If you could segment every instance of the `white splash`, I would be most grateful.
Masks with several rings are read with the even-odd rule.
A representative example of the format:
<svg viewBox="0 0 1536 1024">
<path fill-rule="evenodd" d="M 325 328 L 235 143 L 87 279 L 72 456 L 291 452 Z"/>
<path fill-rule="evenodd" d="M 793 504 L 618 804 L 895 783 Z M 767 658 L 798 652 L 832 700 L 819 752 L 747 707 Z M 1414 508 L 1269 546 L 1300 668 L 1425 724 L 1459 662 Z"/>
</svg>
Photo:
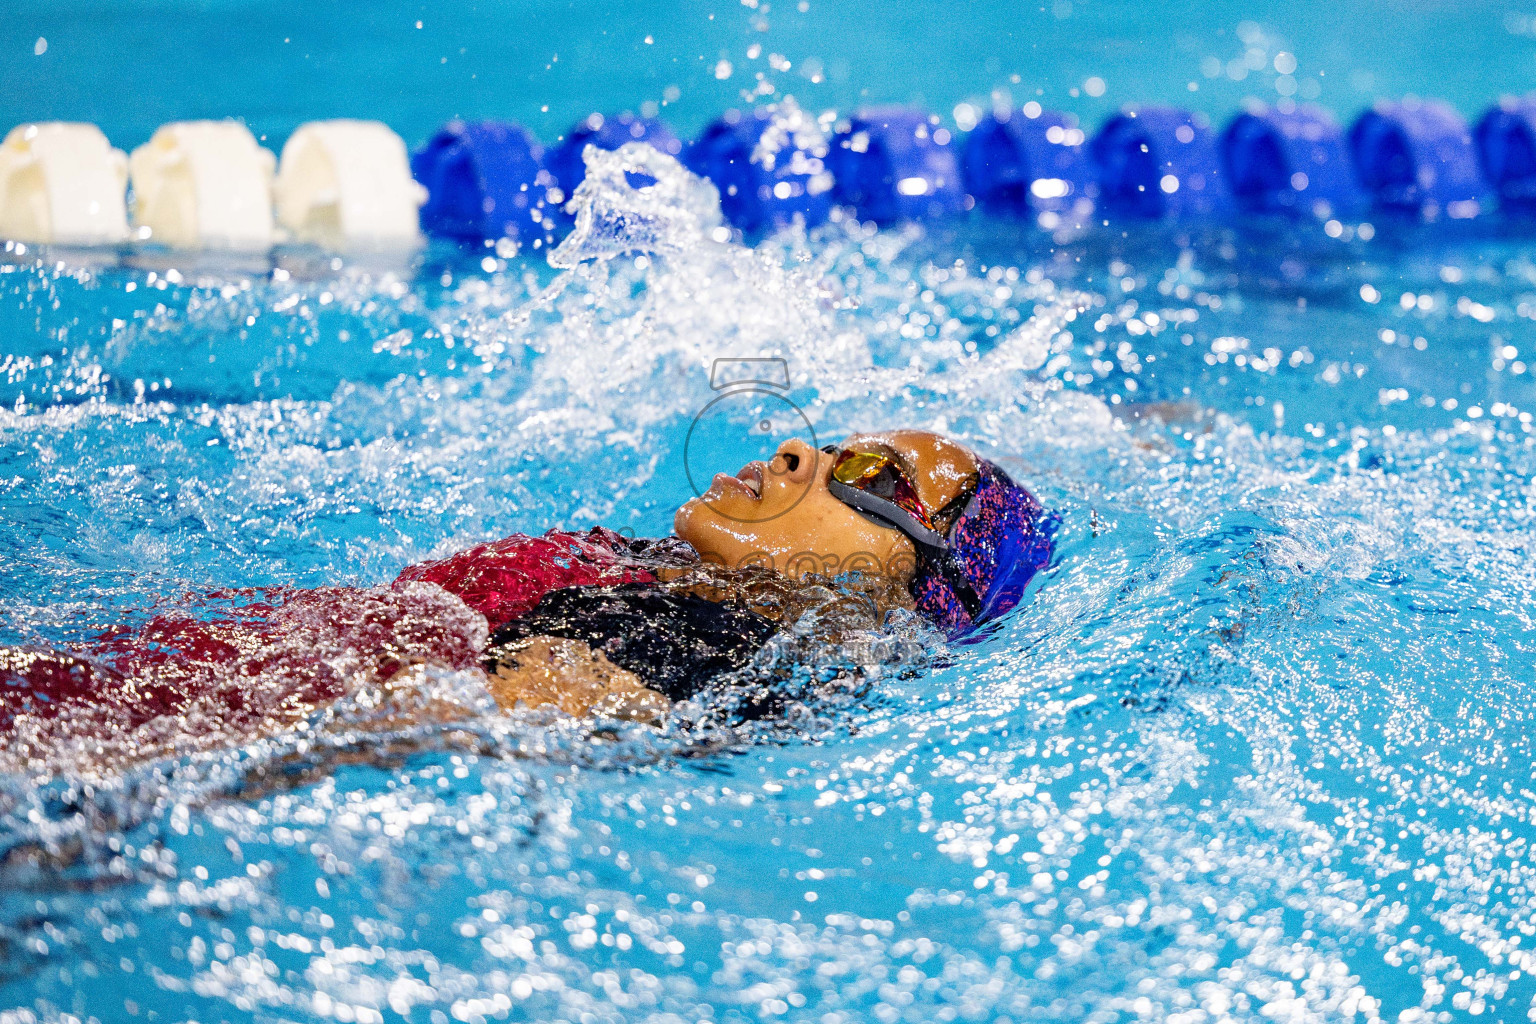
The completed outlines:
<svg viewBox="0 0 1536 1024">
<path fill-rule="evenodd" d="M 549 265 L 567 270 L 591 259 L 606 259 L 626 253 L 664 254 L 726 241 L 730 233 L 717 231 L 723 224 L 718 193 L 712 182 L 691 174 L 678 160 L 643 143 L 632 142 L 608 152 L 590 144 L 582 151 L 587 173 L 565 209 L 576 216 L 576 227 L 548 256 Z"/>
</svg>

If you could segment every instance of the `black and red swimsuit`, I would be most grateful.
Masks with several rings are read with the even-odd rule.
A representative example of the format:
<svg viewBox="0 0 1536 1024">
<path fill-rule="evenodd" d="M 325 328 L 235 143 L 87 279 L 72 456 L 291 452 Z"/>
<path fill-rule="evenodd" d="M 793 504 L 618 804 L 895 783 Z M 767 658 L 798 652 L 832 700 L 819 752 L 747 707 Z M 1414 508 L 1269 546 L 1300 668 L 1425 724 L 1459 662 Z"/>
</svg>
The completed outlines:
<svg viewBox="0 0 1536 1024">
<path fill-rule="evenodd" d="M 515 536 L 434 562 L 408 568 L 397 580 L 428 581 L 455 595 L 486 616 L 492 631 L 487 652 L 493 661 L 496 649 L 529 637 L 544 635 L 582 641 L 672 700 L 687 699 L 712 678 L 743 665 L 776 629 L 769 620 L 750 611 L 689 595 L 672 594 L 658 589 L 651 571 L 630 561 L 632 543 L 612 531 L 596 528 L 583 535 L 551 532 L 540 538 Z"/>
<path fill-rule="evenodd" d="M 414 661 L 462 669 L 494 660 L 496 649 L 528 636 L 545 635 L 581 640 L 671 699 L 684 699 L 720 673 L 742 666 L 775 630 L 770 621 L 749 611 L 661 590 L 633 543 L 607 529 L 582 533 L 551 531 L 540 537 L 516 535 L 438 560 L 409 567 L 388 587 L 296 589 L 209 593 L 191 604 L 205 606 L 202 614 L 184 608 L 158 615 L 139 631 L 112 630 L 76 652 L 0 647 L 0 730 L 8 729 L 19 714 L 55 716 L 73 707 L 112 708 L 115 725 L 131 728 L 163 715 L 182 714 L 195 703 L 229 724 L 336 699 L 361 683 L 380 682 Z"/>
</svg>

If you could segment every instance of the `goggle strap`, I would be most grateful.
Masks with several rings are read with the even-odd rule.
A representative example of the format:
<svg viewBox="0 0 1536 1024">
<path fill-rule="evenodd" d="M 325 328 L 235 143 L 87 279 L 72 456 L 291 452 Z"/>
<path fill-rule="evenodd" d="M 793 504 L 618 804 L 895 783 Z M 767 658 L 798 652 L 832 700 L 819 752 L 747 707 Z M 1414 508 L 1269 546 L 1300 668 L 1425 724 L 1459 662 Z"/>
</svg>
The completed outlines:
<svg viewBox="0 0 1536 1024">
<path fill-rule="evenodd" d="M 947 539 L 944 548 L 937 548 L 919 543 L 920 556 L 946 581 L 968 615 L 974 620 L 982 610 L 983 602 L 966 576 L 963 569 L 950 548 Z M 940 511 L 941 516 L 960 502 L 964 503 L 963 509 L 951 522 L 951 528 L 972 511 L 979 494 L 973 482 Z"/>
<path fill-rule="evenodd" d="M 897 529 L 918 544 L 941 550 L 948 550 L 948 541 L 943 536 L 919 523 L 912 515 L 895 503 L 852 486 L 830 479 L 827 487 L 834 497 L 858 511 L 879 521 L 884 525 Z"/>
<path fill-rule="evenodd" d="M 951 552 L 947 550 L 936 551 L 920 546 L 920 552 L 933 568 L 947 583 L 970 617 L 974 620 L 982 608 L 982 601 L 964 574 L 963 570 Z"/>
<path fill-rule="evenodd" d="M 969 514 L 975 503 L 978 493 L 978 482 L 975 474 L 957 495 L 931 516 L 935 523 L 942 524 L 947 531 L 953 529 L 954 525 Z"/>
</svg>

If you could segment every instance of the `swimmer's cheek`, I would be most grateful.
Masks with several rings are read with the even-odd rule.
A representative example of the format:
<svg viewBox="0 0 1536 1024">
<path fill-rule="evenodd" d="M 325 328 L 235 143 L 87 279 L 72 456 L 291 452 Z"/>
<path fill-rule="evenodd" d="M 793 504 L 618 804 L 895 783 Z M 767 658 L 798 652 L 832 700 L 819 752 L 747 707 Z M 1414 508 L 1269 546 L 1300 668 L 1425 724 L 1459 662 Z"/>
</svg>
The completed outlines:
<svg viewBox="0 0 1536 1024">
<path fill-rule="evenodd" d="M 667 697 L 646 687 L 637 675 L 615 664 L 581 641 L 552 637 L 533 637 L 504 652 L 487 680 L 490 692 L 501 708 L 552 706 L 577 718 L 597 715 L 658 725 L 671 707 Z"/>
</svg>

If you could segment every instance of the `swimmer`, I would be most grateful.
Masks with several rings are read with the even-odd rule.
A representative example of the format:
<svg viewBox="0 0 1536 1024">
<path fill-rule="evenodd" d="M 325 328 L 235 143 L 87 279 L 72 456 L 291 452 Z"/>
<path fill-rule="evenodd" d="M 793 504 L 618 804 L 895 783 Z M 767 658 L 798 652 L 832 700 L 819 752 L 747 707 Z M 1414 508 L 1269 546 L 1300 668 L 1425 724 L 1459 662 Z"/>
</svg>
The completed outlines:
<svg viewBox="0 0 1536 1024">
<path fill-rule="evenodd" d="M 955 637 L 1009 612 L 1050 555 L 1054 517 L 995 465 L 943 436 L 915 429 L 861 434 L 819 450 L 797 438 L 783 443 L 772 459 L 716 476 L 707 492 L 677 510 L 672 538 L 635 541 L 603 529 L 511 537 L 407 568 L 389 587 L 214 593 L 218 615 L 164 614 L 137 631 L 110 630 L 88 652 L 0 648 L 0 746 L 20 755 L 65 745 L 137 759 L 186 751 L 190 732 L 225 744 L 280 731 L 363 686 L 377 686 L 387 701 L 427 668 L 482 670 L 493 700 L 504 709 L 551 706 L 567 713 L 658 721 L 671 705 L 748 662 L 773 635 L 828 598 L 847 601 L 874 628 L 892 608 L 907 608 Z M 452 718 L 455 710 L 400 704 L 402 718 Z"/>
</svg>

